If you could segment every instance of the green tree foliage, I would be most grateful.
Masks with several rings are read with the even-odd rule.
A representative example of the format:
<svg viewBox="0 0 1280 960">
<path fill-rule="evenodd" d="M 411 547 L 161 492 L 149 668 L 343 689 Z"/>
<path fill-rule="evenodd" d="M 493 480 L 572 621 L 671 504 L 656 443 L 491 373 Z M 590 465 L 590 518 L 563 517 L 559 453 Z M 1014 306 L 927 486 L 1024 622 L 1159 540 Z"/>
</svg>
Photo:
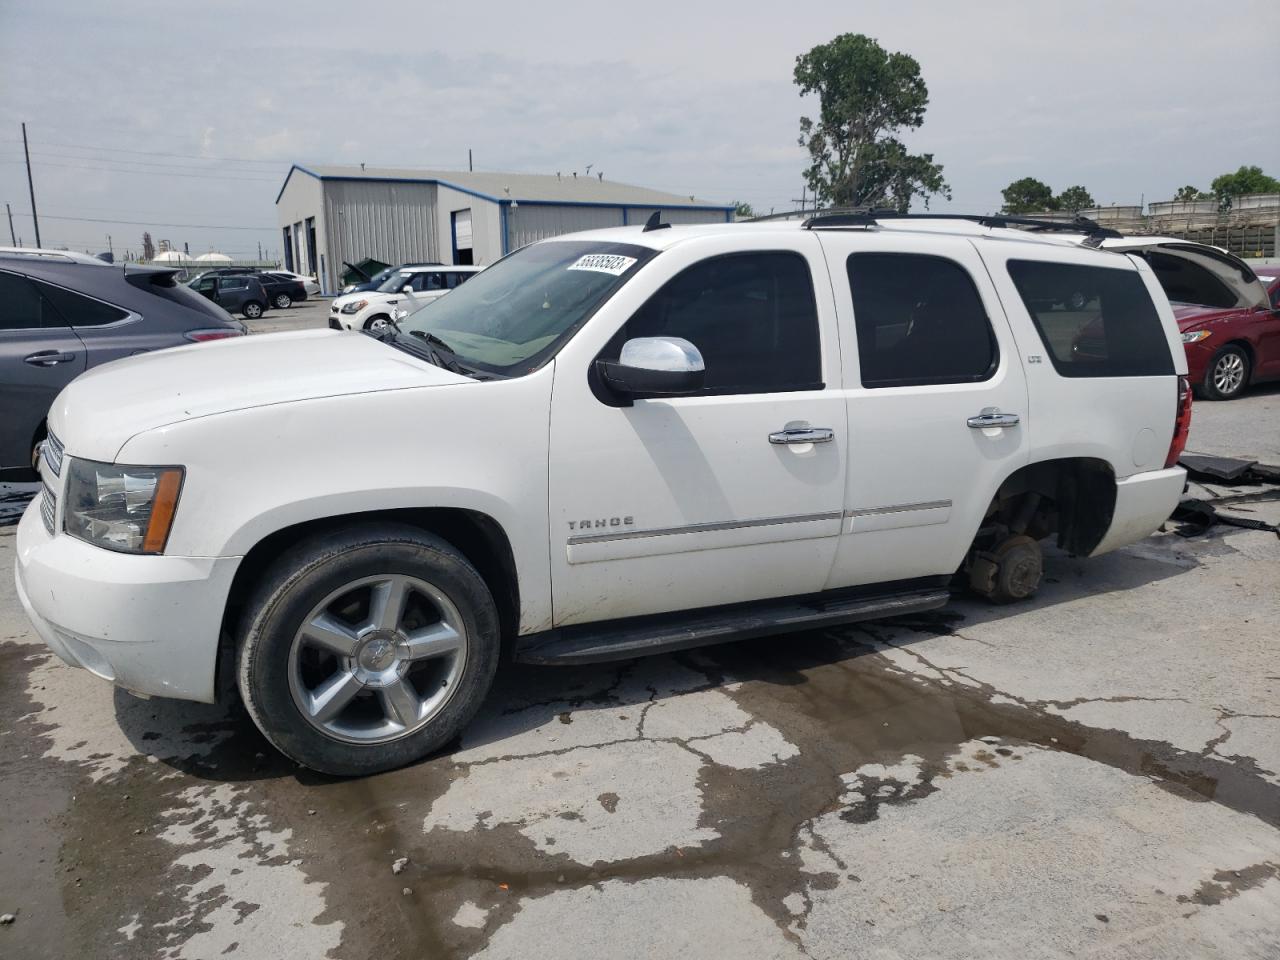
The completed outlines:
<svg viewBox="0 0 1280 960">
<path fill-rule="evenodd" d="M 1013 214 L 1045 211 L 1058 209 L 1058 200 L 1048 185 L 1031 177 L 1025 177 L 1011 183 L 1002 190 L 1004 201 L 1002 212 Z"/>
<path fill-rule="evenodd" d="M 861 34 L 844 34 L 797 57 L 793 79 L 803 94 L 818 93 L 820 106 L 819 120 L 801 117 L 799 143 L 809 151 L 810 164 L 805 171 L 806 182 L 822 205 L 892 207 L 905 211 L 915 196 L 927 201 L 933 195 L 951 196 L 940 165 L 934 162 L 932 154 L 911 155 L 897 137 L 904 131 L 921 127 L 929 97 L 917 60 L 906 54 L 888 52 L 873 39 Z"/>
<path fill-rule="evenodd" d="M 755 213 L 751 204 L 744 201 L 734 201 L 734 209 L 735 217 L 741 219 L 747 219 L 755 217 Z"/>
<path fill-rule="evenodd" d="M 1056 208 L 1076 215 L 1082 210 L 1095 207 L 1096 203 L 1087 189 L 1080 185 L 1075 185 L 1062 191 L 1055 199 Z"/>
<path fill-rule="evenodd" d="M 1188 202 L 1208 199 L 1212 199 L 1212 195 L 1204 192 L 1192 185 L 1185 185 L 1177 190 L 1174 195 L 1173 200 L 1180 202 Z"/>
<path fill-rule="evenodd" d="M 1280 181 L 1266 174 L 1257 166 L 1241 166 L 1236 172 L 1221 175 L 1212 181 L 1211 189 L 1223 209 L 1230 209 L 1234 198 L 1247 194 L 1280 192 Z"/>
</svg>

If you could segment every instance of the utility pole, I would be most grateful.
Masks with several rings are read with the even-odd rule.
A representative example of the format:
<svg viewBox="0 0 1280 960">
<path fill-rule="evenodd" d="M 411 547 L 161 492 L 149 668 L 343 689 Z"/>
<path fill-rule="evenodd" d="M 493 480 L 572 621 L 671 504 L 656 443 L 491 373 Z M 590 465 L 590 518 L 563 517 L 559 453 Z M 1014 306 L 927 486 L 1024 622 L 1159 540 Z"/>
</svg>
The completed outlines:
<svg viewBox="0 0 1280 960">
<path fill-rule="evenodd" d="M 468 166 L 469 172 L 473 170 L 472 149 L 468 147 Z"/>
<path fill-rule="evenodd" d="M 10 205 L 7 201 L 6 204 L 6 208 L 11 238 L 11 244 L 14 246 L 18 246 L 14 232 L 12 213 Z"/>
<path fill-rule="evenodd" d="M 109 233 L 107 236 L 108 243 L 109 253 L 114 260 L 114 254 L 112 242 L 112 238 Z"/>
<path fill-rule="evenodd" d="M 257 244 L 258 254 L 258 262 L 261 263 L 263 259 L 262 254 L 262 246 L 260 240 Z"/>
<path fill-rule="evenodd" d="M 36 246 L 38 249 L 41 245 L 31 169 L 25 122 L 22 122 L 22 129 L 25 161 L 28 180 L 31 205 L 36 241 Z"/>
</svg>

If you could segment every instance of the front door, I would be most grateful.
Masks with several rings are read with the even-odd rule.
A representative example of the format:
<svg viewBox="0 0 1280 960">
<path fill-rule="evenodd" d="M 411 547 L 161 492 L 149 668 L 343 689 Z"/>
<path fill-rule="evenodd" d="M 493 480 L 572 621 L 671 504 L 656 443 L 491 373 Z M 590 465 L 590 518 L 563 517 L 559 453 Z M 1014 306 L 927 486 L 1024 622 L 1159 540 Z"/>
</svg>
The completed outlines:
<svg viewBox="0 0 1280 960">
<path fill-rule="evenodd" d="M 980 258 L 970 243 L 952 238 L 909 237 L 891 232 L 843 234 L 833 231 L 821 235 L 829 256 L 841 331 L 845 344 L 849 459 L 845 530 L 829 587 L 879 583 L 952 573 L 958 568 L 979 528 L 990 499 L 1002 480 L 1027 461 L 1027 392 L 1022 367 L 1005 314 Z"/>
<path fill-rule="evenodd" d="M 62 388 L 86 368 L 86 351 L 81 341 L 27 277 L 0 270 L 0 441 L 0 470 L 27 469 L 31 467 L 34 444 L 53 401 Z"/>
<path fill-rule="evenodd" d="M 557 360 L 550 429 L 549 515 L 554 614 L 556 626 L 819 591 L 831 568 L 840 529 L 845 469 L 845 406 L 840 388 L 839 351 L 827 271 L 815 237 L 798 232 L 784 243 L 772 237 L 757 250 L 722 255 L 706 242 L 696 240 L 664 252 L 611 303 L 584 333 Z M 706 387 L 699 395 L 639 399 L 624 406 L 589 374 L 595 359 L 616 359 L 626 339 L 653 336 L 682 337 L 697 346 L 706 364 Z M 786 431 L 813 427 L 826 442 L 789 443 Z"/>
</svg>

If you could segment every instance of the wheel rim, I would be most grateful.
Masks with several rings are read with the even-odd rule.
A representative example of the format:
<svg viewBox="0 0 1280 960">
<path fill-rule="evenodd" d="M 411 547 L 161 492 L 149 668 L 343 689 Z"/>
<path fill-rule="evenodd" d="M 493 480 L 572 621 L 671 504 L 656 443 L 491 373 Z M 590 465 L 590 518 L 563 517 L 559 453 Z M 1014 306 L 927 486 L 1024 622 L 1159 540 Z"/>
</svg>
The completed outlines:
<svg viewBox="0 0 1280 960">
<path fill-rule="evenodd" d="M 261 309 L 255 304 L 246 305 L 245 311 L 246 315 L 251 318 L 257 318 L 261 313 Z"/>
<path fill-rule="evenodd" d="M 369 330 L 380 330 L 386 328 L 388 325 L 388 321 L 384 318 L 377 318 L 369 322 Z"/>
<path fill-rule="evenodd" d="M 276 298 L 275 303 L 278 309 L 286 309 L 291 303 L 291 299 L 286 295 L 282 295 Z"/>
<path fill-rule="evenodd" d="M 1216 361 L 1213 373 L 1213 382 L 1216 390 L 1223 394 L 1235 393 L 1241 386 L 1244 378 L 1244 359 L 1238 354 L 1233 352 L 1225 354 Z"/>
<path fill-rule="evenodd" d="M 444 708 L 456 689 L 466 661 L 468 639 L 460 611 L 438 587 L 422 579 L 400 574 L 387 574 L 353 581 L 332 592 L 310 611 L 295 634 L 289 653 L 289 679 L 293 701 L 307 722 L 330 738 L 356 744 L 386 743 L 406 737 L 428 724 Z"/>
</svg>

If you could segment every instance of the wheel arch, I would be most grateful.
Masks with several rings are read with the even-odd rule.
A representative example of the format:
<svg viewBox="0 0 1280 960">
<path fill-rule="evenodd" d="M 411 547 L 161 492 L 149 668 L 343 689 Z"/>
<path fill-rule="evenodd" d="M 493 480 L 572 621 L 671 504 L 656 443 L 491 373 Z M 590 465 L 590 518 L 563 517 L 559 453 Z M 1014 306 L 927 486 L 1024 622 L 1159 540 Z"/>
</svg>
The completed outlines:
<svg viewBox="0 0 1280 960">
<path fill-rule="evenodd" d="M 1074 555 L 1087 556 L 1102 542 L 1114 519 L 1117 493 L 1117 474 L 1112 464 L 1105 459 L 1089 456 L 1066 456 L 1035 461 L 1018 467 L 1002 480 L 992 498 L 983 522 L 984 529 L 992 518 L 1001 517 L 1013 521 L 1013 529 L 1019 533 L 1039 525 L 1049 527 L 1048 533 L 1056 533 L 1058 545 Z"/>
<path fill-rule="evenodd" d="M 513 550 L 507 532 L 495 519 L 481 511 L 459 507 L 368 510 L 306 520 L 276 530 L 262 537 L 246 552 L 237 569 L 225 604 L 220 635 L 223 655 L 219 657 L 217 691 L 226 689 L 225 681 L 233 674 L 228 669 L 245 606 L 261 577 L 282 554 L 296 544 L 316 535 L 377 522 L 401 523 L 441 537 L 462 553 L 476 568 L 492 595 L 499 612 L 504 656 L 508 653 L 519 630 L 520 614 L 520 584 Z"/>
</svg>

